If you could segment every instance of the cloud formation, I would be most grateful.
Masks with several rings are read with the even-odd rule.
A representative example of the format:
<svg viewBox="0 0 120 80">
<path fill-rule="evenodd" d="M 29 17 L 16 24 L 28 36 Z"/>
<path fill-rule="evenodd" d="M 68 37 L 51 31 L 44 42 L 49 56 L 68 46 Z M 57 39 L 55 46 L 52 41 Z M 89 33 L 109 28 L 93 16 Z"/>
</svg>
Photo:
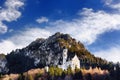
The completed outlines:
<svg viewBox="0 0 120 80">
<path fill-rule="evenodd" d="M 94 52 L 95 56 L 101 57 L 109 61 L 118 62 L 119 61 L 120 63 L 120 46 L 118 45 L 116 45 L 112 47 L 111 48 L 106 50 L 102 50 Z"/>
<path fill-rule="evenodd" d="M 55 22 L 51 23 L 50 27 L 47 27 L 47 30 L 52 31 L 50 32 L 59 32 L 57 31 L 61 32 L 71 34 L 72 36 L 73 37 L 87 45 L 89 45 L 95 42 L 96 40 L 100 35 L 113 30 L 120 30 L 120 25 L 119 20 L 120 22 L 120 14 L 114 14 L 108 13 L 104 11 L 100 10 L 95 12 L 93 9 L 84 8 L 82 12 L 79 12 L 79 15 L 83 17 L 81 18 L 77 18 L 70 21 L 67 21 L 59 20 Z M 54 28 L 54 31 L 53 30 Z"/>
<path fill-rule="evenodd" d="M 6 2 L 5 2 L 3 7 L 0 8 L 0 33 L 4 33 L 7 32 L 7 28 L 9 28 L 2 22 L 5 21 L 9 22 L 17 20 L 17 17 L 18 19 L 21 15 L 21 11 L 20 13 L 19 8 L 23 6 L 24 4 L 22 0 L 6 0 Z"/>
<path fill-rule="evenodd" d="M 15 34 L 11 37 L 7 39 L 0 41 L 0 47 L 1 45 L 0 49 L 0 53 L 4 53 L 5 54 L 9 53 L 13 50 L 18 49 L 20 49 L 27 46 L 28 45 L 33 41 L 38 38 L 46 38 L 52 34 L 50 32 L 43 29 L 37 28 L 28 28 Z"/>
<path fill-rule="evenodd" d="M 104 1 L 107 6 L 111 8 L 116 9 L 120 11 L 120 0 L 115 0 L 117 1 L 113 0 L 106 0 Z"/>
<path fill-rule="evenodd" d="M 48 22 L 49 21 L 48 18 L 44 17 L 43 17 L 36 19 L 36 23 L 37 21 L 40 25 L 40 23 Z"/>
<path fill-rule="evenodd" d="M 45 27 L 41 29 L 42 28 L 30 28 L 24 31 L 20 31 L 22 32 L 15 35 L 14 34 L 12 38 L 9 38 L 12 43 L 16 44 L 16 42 L 18 46 L 18 44 L 25 45 L 26 45 L 35 39 L 35 38 L 40 37 L 47 37 L 56 32 L 68 33 L 69 34 L 73 37 L 87 45 L 90 45 L 96 41 L 96 40 L 100 35 L 113 30 L 120 30 L 120 22 L 119 24 L 120 19 L 120 15 L 118 14 L 114 14 L 106 13 L 105 11 L 101 11 L 101 10 L 96 12 L 92 9 L 84 8 L 82 12 L 79 12 L 79 15 L 83 17 L 81 18 L 72 19 L 71 21 L 58 20 L 54 22 L 49 22 L 49 26 Z M 22 43 L 19 43 L 20 42 Z"/>
</svg>

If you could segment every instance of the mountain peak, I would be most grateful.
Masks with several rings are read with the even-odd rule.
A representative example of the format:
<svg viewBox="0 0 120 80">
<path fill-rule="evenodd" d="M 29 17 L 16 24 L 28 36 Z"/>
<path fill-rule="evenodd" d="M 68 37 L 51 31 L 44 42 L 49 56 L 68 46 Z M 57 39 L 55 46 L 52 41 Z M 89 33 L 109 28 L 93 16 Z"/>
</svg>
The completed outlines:
<svg viewBox="0 0 120 80">
<path fill-rule="evenodd" d="M 80 62 L 85 65 L 87 64 L 89 66 L 94 64 L 90 64 L 94 62 L 95 65 L 100 64 L 102 64 L 99 62 L 103 62 L 105 61 L 99 58 L 97 58 L 88 51 L 80 41 L 78 42 L 68 34 L 65 34 L 58 32 L 46 39 L 40 38 L 38 38 L 26 47 L 25 48 L 16 50 L 7 55 L 6 54 L 7 64 L 8 62 L 7 66 L 9 70 L 9 72 L 15 73 L 14 72 L 20 73 L 33 68 L 39 67 L 41 68 L 45 66 L 58 65 L 63 63 L 62 59 L 64 58 L 62 57 L 64 48 L 66 48 L 68 50 L 67 55 L 68 55 L 68 59 L 66 60 L 69 60 L 75 56 L 73 55 L 76 55 L 80 61 L 85 61 L 84 63 Z M 18 71 L 18 66 L 21 69 L 19 70 Z"/>
<path fill-rule="evenodd" d="M 61 38 L 66 40 L 71 39 L 73 38 L 68 34 L 65 34 L 58 32 L 53 35 L 49 37 L 49 39 L 52 38 L 52 39 L 56 39 Z"/>
<path fill-rule="evenodd" d="M 58 32 L 57 32 L 52 36 L 58 36 L 62 35 L 62 33 Z"/>
</svg>

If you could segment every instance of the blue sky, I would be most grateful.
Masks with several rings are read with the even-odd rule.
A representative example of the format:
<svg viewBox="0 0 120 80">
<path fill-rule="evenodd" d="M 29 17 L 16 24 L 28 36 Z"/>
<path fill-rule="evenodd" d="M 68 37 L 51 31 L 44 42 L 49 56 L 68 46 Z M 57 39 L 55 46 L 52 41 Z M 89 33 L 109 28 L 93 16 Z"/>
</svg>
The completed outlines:
<svg viewBox="0 0 120 80">
<path fill-rule="evenodd" d="M 17 48 L 22 48 L 26 46 L 31 42 L 37 38 L 39 37 L 46 38 L 56 32 L 68 33 L 69 34 L 73 37 L 79 41 L 80 41 L 85 44 L 86 48 L 92 53 L 97 56 L 107 59 L 107 60 L 115 62 L 120 61 L 120 36 L 119 38 L 120 32 L 120 0 L 112 1 L 114 0 L 0 0 L 0 47 L 0 53 L 4 53 L 6 54 Z"/>
</svg>

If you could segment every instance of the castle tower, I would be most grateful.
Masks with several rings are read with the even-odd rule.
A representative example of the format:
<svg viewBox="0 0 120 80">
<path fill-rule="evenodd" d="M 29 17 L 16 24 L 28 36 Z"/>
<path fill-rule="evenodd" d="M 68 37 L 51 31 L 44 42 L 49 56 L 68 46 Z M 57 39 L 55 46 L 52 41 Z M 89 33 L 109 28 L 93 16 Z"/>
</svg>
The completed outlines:
<svg viewBox="0 0 120 80">
<path fill-rule="evenodd" d="M 67 64 L 66 63 L 67 57 L 68 49 L 64 48 L 63 51 L 63 55 L 62 53 L 63 59 L 62 69 L 67 69 Z"/>
<path fill-rule="evenodd" d="M 67 49 L 63 49 L 63 57 L 66 58 L 67 58 L 67 54 L 68 50 Z"/>
<path fill-rule="evenodd" d="M 67 58 L 67 54 L 68 50 L 67 49 L 63 49 L 63 64 L 66 63 Z"/>
</svg>

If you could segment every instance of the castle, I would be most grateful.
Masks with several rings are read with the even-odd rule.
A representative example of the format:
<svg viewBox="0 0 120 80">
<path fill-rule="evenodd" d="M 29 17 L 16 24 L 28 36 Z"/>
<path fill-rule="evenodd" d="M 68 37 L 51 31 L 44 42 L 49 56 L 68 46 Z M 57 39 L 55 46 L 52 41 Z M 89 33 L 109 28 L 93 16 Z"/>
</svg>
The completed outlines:
<svg viewBox="0 0 120 80">
<path fill-rule="evenodd" d="M 59 67 L 65 70 L 70 66 L 73 71 L 75 69 L 75 67 L 80 68 L 80 61 L 77 56 L 76 53 L 74 56 L 70 57 L 68 55 L 68 49 L 64 48 L 66 49 L 63 49 L 63 55 L 62 53 L 63 61 L 62 65 L 59 65 Z"/>
</svg>

